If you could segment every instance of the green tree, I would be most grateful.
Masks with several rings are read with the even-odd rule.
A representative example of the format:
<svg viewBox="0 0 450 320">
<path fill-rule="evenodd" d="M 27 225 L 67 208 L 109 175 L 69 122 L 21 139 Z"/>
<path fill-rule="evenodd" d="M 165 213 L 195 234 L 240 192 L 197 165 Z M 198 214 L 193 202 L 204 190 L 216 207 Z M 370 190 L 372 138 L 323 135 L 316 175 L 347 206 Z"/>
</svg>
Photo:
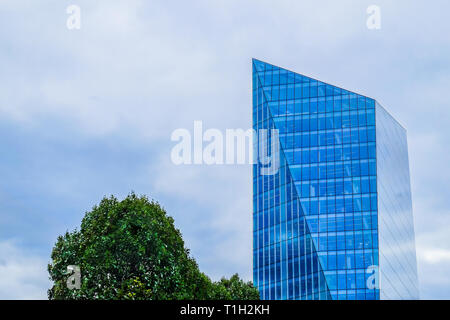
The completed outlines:
<svg viewBox="0 0 450 320">
<path fill-rule="evenodd" d="M 219 282 L 214 283 L 200 271 L 196 262 L 185 247 L 180 231 L 175 228 L 173 219 L 163 210 L 159 204 L 144 197 L 137 197 L 133 192 L 121 202 L 114 197 L 105 198 L 83 217 L 80 230 L 75 230 L 58 237 L 51 255 L 52 262 L 48 266 L 48 271 L 53 284 L 52 288 L 48 290 L 48 299 L 250 299 L 259 297 L 258 291 L 250 283 L 246 284 L 235 275 L 229 280 L 223 279 Z M 81 282 L 80 289 L 68 289 L 66 282 L 69 276 L 66 272 L 69 265 L 78 265 L 81 271 Z"/>
<path fill-rule="evenodd" d="M 260 296 L 258 290 L 254 288 L 252 282 L 245 282 L 239 278 L 238 274 L 234 274 L 230 279 L 223 278 L 219 281 L 213 283 L 213 288 L 211 298 L 217 300 L 259 300 Z"/>
</svg>

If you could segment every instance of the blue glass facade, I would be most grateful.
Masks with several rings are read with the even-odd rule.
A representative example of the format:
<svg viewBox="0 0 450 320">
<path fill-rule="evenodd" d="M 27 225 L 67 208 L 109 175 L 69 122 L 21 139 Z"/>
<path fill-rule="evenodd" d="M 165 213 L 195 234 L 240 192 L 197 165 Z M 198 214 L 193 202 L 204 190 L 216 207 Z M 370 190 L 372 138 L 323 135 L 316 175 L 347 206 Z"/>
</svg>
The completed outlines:
<svg viewBox="0 0 450 320">
<path fill-rule="evenodd" d="M 254 59 L 253 64 L 253 128 L 257 131 L 261 129 L 278 129 L 280 142 L 279 171 L 270 175 L 261 174 L 262 163 L 253 165 L 253 256 L 254 284 L 259 288 L 262 299 L 343 299 L 417 298 L 417 279 L 406 139 L 406 132 L 394 121 L 388 121 L 378 115 L 381 107 L 372 99 Z M 394 177 L 395 185 L 384 176 L 392 169 L 383 162 L 396 163 L 391 166 L 404 168 Z M 398 140 L 388 140 L 392 130 L 398 130 Z M 404 145 L 393 155 L 389 155 L 398 142 Z M 403 191 L 401 200 L 392 197 L 399 188 Z M 391 254 L 379 254 L 384 248 L 391 248 Z M 379 237 L 384 228 L 389 231 L 389 236 Z M 378 171 L 383 173 L 383 178 L 377 175 Z M 382 211 L 377 207 L 381 201 Z M 270 135 L 265 142 L 270 144 Z M 393 219 L 398 224 L 391 226 Z M 377 121 L 386 123 L 383 127 Z M 404 283 L 400 289 L 398 282 Z"/>
<path fill-rule="evenodd" d="M 408 152 L 407 146 L 406 131 L 382 106 L 376 103 L 376 114 L 377 124 L 376 128 L 377 142 L 377 161 L 378 201 L 379 247 L 381 299 L 415 299 L 419 298 L 414 230 L 412 215 L 412 207 L 410 186 Z"/>
</svg>

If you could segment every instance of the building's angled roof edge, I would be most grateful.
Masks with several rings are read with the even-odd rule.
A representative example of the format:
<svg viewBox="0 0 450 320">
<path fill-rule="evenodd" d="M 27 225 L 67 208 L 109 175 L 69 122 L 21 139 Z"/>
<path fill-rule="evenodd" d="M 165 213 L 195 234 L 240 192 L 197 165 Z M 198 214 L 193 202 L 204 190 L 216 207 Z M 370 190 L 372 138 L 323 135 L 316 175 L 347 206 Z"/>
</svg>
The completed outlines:
<svg viewBox="0 0 450 320">
<path fill-rule="evenodd" d="M 391 118 L 406 132 L 408 132 L 407 131 L 406 127 L 395 118 L 378 100 L 375 100 L 375 105 L 379 107 L 385 111 L 387 115 Z"/>
<path fill-rule="evenodd" d="M 290 72 L 304 76 L 313 80 L 321 82 L 331 86 L 333 86 L 342 90 L 343 90 L 374 100 L 376 105 L 378 105 L 404 130 L 407 131 L 406 127 L 399 122 L 380 102 L 376 99 L 363 94 L 358 93 L 354 91 L 346 89 L 336 85 L 323 81 L 307 75 L 297 72 L 291 70 L 287 68 L 281 67 L 257 58 L 252 57 L 252 62 L 256 60 L 257 61 L 282 69 L 283 69 Z"/>
<path fill-rule="evenodd" d="M 257 61 L 285 70 L 290 72 L 295 73 L 313 80 L 318 81 L 337 88 L 365 97 L 369 99 L 371 99 L 385 111 L 403 130 L 408 131 L 405 126 L 400 123 L 380 102 L 376 99 L 354 91 L 346 89 L 324 81 L 305 75 L 305 74 L 290 70 L 290 69 L 278 66 L 260 59 L 254 58 L 252 58 L 252 62 L 256 60 Z"/>
<path fill-rule="evenodd" d="M 299 72 L 293 71 L 287 68 L 278 66 L 256 58 L 252 58 L 252 62 L 255 60 L 272 66 L 275 67 L 300 75 L 325 84 L 328 85 L 344 90 L 357 95 L 365 97 L 372 100 L 376 101 L 376 99 L 368 96 L 364 94 L 358 93 L 354 91 L 329 83 L 304 74 Z"/>
</svg>

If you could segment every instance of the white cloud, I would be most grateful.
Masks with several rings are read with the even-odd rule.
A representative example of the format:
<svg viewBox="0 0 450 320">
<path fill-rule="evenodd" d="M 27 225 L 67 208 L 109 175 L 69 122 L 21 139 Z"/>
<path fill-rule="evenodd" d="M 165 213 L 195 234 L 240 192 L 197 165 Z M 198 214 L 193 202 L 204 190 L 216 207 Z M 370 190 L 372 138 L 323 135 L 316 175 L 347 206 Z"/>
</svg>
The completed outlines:
<svg viewBox="0 0 450 320">
<path fill-rule="evenodd" d="M 425 248 L 418 247 L 417 249 L 419 257 L 419 259 L 423 259 L 425 263 L 434 264 L 444 262 L 450 262 L 450 250 L 441 249 Z"/>
<path fill-rule="evenodd" d="M 47 299 L 47 291 L 50 287 L 50 282 L 48 279 L 47 266 L 47 262 L 40 257 L 24 250 L 11 241 L 2 241 L 0 244 L 0 299 Z"/>
</svg>

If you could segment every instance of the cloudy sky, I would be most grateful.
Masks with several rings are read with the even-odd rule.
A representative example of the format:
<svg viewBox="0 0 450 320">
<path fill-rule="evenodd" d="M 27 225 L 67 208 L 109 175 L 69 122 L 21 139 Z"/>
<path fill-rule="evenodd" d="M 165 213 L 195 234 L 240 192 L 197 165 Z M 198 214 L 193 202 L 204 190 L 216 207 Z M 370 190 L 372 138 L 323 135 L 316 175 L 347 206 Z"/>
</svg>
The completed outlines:
<svg viewBox="0 0 450 320">
<path fill-rule="evenodd" d="M 408 130 L 421 298 L 450 300 L 450 220 L 449 155 L 450 111 L 447 94 L 450 86 L 450 23 L 447 16 L 450 9 L 449 1 L 399 0 L 236 1 L 232 0 L 197 1 L 83 0 L 47 1 L 1 0 L 0 8 L 0 299 L 45 298 L 49 284 L 46 269 L 51 249 L 58 235 L 78 226 L 84 214 L 105 195 L 125 196 L 131 191 L 157 199 L 174 218 L 201 269 L 214 279 L 236 273 L 251 280 L 251 172 L 249 166 L 174 166 L 170 160 L 171 134 L 177 127 L 192 130 L 194 120 L 202 120 L 205 128 L 249 128 L 251 124 L 251 57 L 257 58 L 375 98 L 391 112 Z M 81 30 L 68 30 L 66 8 L 74 3 L 81 8 Z M 381 30 L 369 30 L 366 26 L 368 5 L 377 4 L 381 10 Z"/>
</svg>

